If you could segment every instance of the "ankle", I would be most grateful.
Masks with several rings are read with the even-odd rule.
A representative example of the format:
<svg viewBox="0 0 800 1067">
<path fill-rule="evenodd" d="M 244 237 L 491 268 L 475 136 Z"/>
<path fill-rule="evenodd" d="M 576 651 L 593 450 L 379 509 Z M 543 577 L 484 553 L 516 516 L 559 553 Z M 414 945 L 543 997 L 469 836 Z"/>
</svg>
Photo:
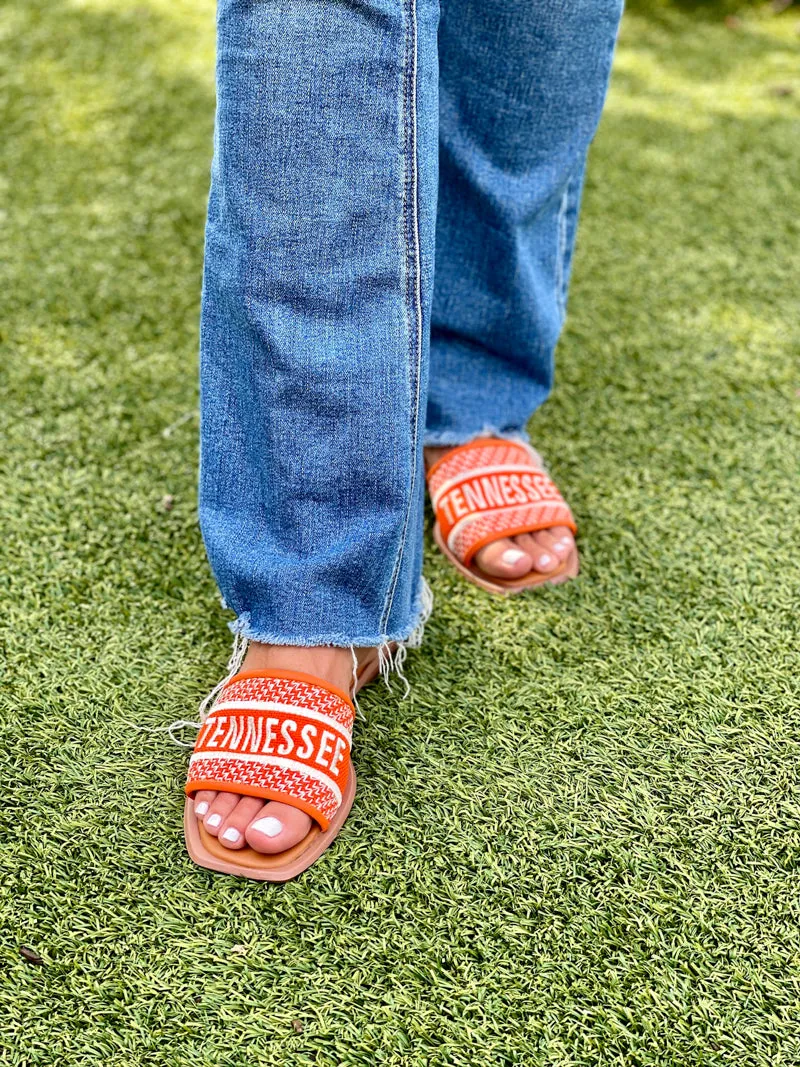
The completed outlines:
<svg viewBox="0 0 800 1067">
<path fill-rule="evenodd" d="M 448 445 L 450 446 L 427 446 L 423 449 L 426 468 L 430 467 L 456 446 Z"/>
<path fill-rule="evenodd" d="M 353 666 L 351 649 L 326 646 L 305 647 L 261 644 L 257 642 L 250 642 L 242 664 L 242 671 L 279 669 L 296 671 L 313 675 L 349 693 L 351 687 Z"/>
</svg>

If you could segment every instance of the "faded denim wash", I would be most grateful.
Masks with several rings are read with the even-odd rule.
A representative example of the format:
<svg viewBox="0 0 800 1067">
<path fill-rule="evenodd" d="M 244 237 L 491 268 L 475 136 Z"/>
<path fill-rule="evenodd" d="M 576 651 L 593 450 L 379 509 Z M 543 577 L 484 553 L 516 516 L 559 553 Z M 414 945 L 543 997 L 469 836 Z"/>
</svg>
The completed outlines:
<svg viewBox="0 0 800 1067">
<path fill-rule="evenodd" d="M 409 638 L 422 612 L 423 443 L 459 443 L 485 431 L 518 436 L 552 387 L 554 348 L 562 326 L 586 154 L 603 108 L 622 0 L 344 0 L 219 0 L 216 127 L 206 239 L 201 332 L 201 525 L 210 560 L 225 602 L 237 614 L 233 629 L 250 639 L 279 644 L 365 646 Z"/>
</svg>

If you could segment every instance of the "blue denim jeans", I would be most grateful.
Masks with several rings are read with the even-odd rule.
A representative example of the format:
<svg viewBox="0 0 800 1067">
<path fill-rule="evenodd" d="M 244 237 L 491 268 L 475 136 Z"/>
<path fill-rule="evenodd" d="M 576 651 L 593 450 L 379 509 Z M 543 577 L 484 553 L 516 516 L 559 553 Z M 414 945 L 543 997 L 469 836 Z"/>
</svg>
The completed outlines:
<svg viewBox="0 0 800 1067">
<path fill-rule="evenodd" d="M 422 552 L 424 501 L 423 444 L 457 444 L 483 433 L 524 436 L 527 420 L 551 390 L 554 348 L 562 325 L 586 154 L 603 108 L 622 0 L 219 0 L 216 123 L 202 299 L 200 521 L 209 558 L 225 602 L 235 613 L 234 631 L 254 640 L 278 644 L 364 646 L 409 638 L 423 611 Z"/>
</svg>

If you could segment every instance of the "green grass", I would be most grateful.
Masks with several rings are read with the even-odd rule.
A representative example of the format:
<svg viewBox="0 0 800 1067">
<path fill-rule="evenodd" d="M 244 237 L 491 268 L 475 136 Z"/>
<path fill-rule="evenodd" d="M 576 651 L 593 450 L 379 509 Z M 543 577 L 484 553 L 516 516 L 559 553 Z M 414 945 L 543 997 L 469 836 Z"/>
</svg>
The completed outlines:
<svg viewBox="0 0 800 1067">
<path fill-rule="evenodd" d="M 203 555 L 195 518 L 197 317 L 213 104 L 212 0 L 29 0 L 7 8 L 2 147 L 7 173 L 2 299 L 2 633 L 6 670 L 0 695 L 5 795 L 0 811 L 3 882 L 0 1064 L 230 1067 L 696 1065 L 793 1065 L 800 1062 L 800 709 L 798 705 L 798 469 L 800 14 L 746 6 L 739 28 L 724 25 L 732 4 L 635 4 L 626 19 L 608 108 L 592 155 L 567 331 L 560 346 L 558 388 L 532 429 L 576 511 L 582 532 L 583 576 L 569 587 L 504 603 L 463 584 L 432 551 L 425 565 L 438 602 L 424 650 L 410 657 L 411 699 L 376 688 L 364 697 L 356 744 L 360 797 L 338 844 L 303 878 L 282 888 L 234 881 L 193 868 L 183 851 L 180 825 L 185 752 L 128 724 L 158 725 L 189 714 L 220 673 L 230 641 Z M 38 950 L 43 967 L 22 961 L 19 944 Z"/>
</svg>

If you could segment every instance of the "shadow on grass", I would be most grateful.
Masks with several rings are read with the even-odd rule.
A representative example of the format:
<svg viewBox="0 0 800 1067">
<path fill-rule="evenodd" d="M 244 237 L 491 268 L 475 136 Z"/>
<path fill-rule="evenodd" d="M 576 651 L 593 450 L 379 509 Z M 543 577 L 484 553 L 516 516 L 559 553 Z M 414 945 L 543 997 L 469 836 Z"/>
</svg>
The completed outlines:
<svg viewBox="0 0 800 1067">
<path fill-rule="evenodd" d="M 698 5 L 698 10 L 687 13 L 678 3 L 633 3 L 627 5 L 621 36 L 621 45 L 638 53 L 649 53 L 656 68 L 672 79 L 685 79 L 694 87 L 722 83 L 747 67 L 757 72 L 760 68 L 764 79 L 771 77 L 776 60 L 786 63 L 787 73 L 797 72 L 800 44 L 785 35 L 774 34 L 771 27 L 781 28 L 787 19 L 793 24 L 795 20 L 790 11 L 781 16 L 770 16 L 761 5 L 740 8 L 741 14 L 733 24 L 726 23 L 726 8 L 723 4 Z M 618 63 L 614 73 L 615 84 L 620 84 L 630 73 Z M 675 91 L 671 83 L 666 92 Z"/>
<path fill-rule="evenodd" d="M 770 5 L 762 0 L 626 0 L 626 10 L 641 16 L 659 20 L 672 13 L 691 17 L 696 20 L 711 22 L 717 22 L 732 14 L 747 12 L 754 12 L 764 9 L 768 9 Z"/>
<path fill-rule="evenodd" d="M 198 40 L 179 23 L 142 6 L 122 12 L 33 1 L 13 15 L 18 49 L 11 65 L 3 126 L 7 164 L 13 176 L 13 271 L 3 299 L 23 318 L 58 326 L 116 331 L 115 343 L 165 335 L 173 338 L 176 320 L 184 327 L 197 312 L 204 211 L 208 185 L 214 102 L 210 55 L 207 80 L 182 72 L 174 57 L 197 48 Z"/>
</svg>

